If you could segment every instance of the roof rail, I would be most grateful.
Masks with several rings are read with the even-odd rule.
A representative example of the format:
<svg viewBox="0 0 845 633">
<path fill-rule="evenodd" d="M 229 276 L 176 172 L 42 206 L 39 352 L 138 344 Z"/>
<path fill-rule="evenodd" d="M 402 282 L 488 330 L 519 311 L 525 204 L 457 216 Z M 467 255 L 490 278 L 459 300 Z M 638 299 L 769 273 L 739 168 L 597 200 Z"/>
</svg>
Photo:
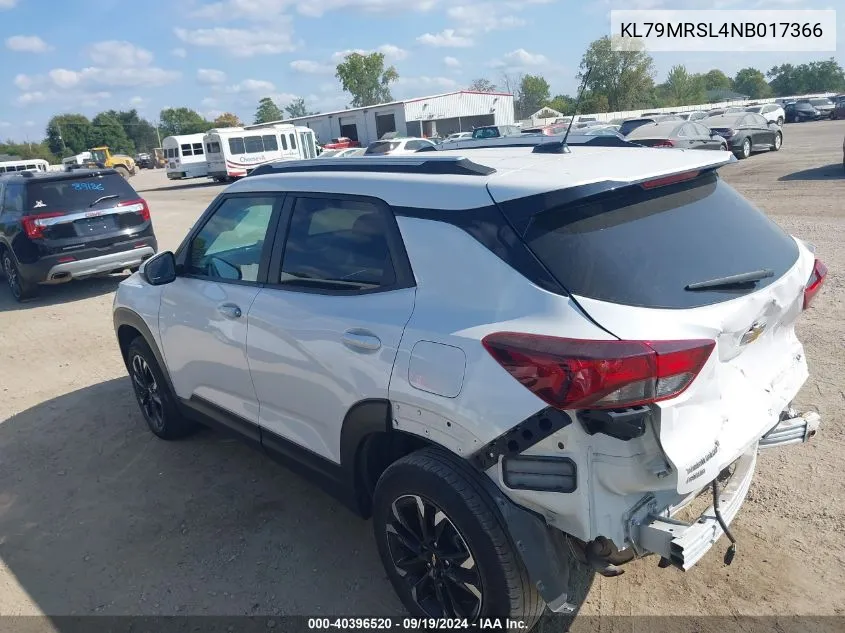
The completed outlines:
<svg viewBox="0 0 845 633">
<path fill-rule="evenodd" d="M 301 160 L 283 160 L 262 165 L 249 172 L 249 177 L 270 174 L 316 172 L 344 172 L 348 173 L 368 172 L 437 175 L 460 175 L 485 176 L 495 173 L 496 169 L 478 164 L 462 157 L 442 156 L 413 157 L 409 156 L 398 157 L 382 156 L 361 156 L 344 158 L 321 158 Z"/>
<path fill-rule="evenodd" d="M 563 136 L 554 136 L 528 134 L 518 137 L 503 137 L 491 139 L 468 139 L 442 143 L 434 148 L 427 148 L 421 149 L 416 153 L 438 151 L 501 148 L 534 147 L 536 153 L 566 153 L 565 146 L 620 147 L 641 147 L 641 145 L 616 136 L 570 135 L 564 146 L 562 142 Z"/>
</svg>

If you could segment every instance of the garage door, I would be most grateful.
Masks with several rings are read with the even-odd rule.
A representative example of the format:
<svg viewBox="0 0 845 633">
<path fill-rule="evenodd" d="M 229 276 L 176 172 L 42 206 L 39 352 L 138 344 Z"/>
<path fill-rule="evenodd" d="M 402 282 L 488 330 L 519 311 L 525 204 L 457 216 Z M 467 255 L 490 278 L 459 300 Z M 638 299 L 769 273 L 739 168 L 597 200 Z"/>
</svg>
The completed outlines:
<svg viewBox="0 0 845 633">
<path fill-rule="evenodd" d="M 381 139 L 383 135 L 389 132 L 395 132 L 396 130 L 395 118 L 393 113 L 387 114 L 375 114 L 377 139 Z"/>
<path fill-rule="evenodd" d="M 358 141 L 359 140 L 356 118 L 342 117 L 339 119 L 340 127 L 340 136 L 349 138 L 354 141 Z"/>
</svg>

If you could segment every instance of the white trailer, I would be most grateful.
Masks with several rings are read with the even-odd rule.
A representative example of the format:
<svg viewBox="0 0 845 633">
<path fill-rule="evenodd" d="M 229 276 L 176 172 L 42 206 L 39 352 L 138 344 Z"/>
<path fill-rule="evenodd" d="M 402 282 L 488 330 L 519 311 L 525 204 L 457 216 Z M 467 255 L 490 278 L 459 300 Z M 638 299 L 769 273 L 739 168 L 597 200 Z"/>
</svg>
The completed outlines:
<svg viewBox="0 0 845 633">
<path fill-rule="evenodd" d="M 306 127 L 283 124 L 259 125 L 242 128 L 221 128 L 209 130 L 204 139 L 209 178 L 220 181 L 243 177 L 260 165 L 283 160 L 295 160 L 317 158 L 316 138 L 313 131 Z"/>
<path fill-rule="evenodd" d="M 4 161 L 0 162 L 0 173 L 4 173 L 28 171 L 33 171 L 44 172 L 48 171 L 49 164 L 48 161 L 41 159 L 27 159 L 29 160 L 11 161 Z"/>
<path fill-rule="evenodd" d="M 163 139 L 162 144 L 166 162 L 166 174 L 169 179 L 184 179 L 208 176 L 208 165 L 204 150 L 204 133 L 197 134 L 170 136 Z"/>
</svg>

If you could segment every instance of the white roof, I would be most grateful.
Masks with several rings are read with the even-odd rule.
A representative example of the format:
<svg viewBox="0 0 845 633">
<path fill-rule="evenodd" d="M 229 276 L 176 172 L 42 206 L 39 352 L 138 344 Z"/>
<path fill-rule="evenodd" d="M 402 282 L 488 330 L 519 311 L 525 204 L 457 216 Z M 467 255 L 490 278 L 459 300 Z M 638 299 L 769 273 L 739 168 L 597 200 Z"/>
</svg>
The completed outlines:
<svg viewBox="0 0 845 633">
<path fill-rule="evenodd" d="M 362 156 L 355 159 L 357 165 L 362 161 L 423 161 L 428 157 L 464 157 L 476 163 L 494 168 L 496 172 L 486 176 L 468 175 L 388 173 L 347 171 L 305 172 L 291 172 L 249 177 L 229 186 L 229 192 L 274 190 L 326 192 L 377 197 L 394 206 L 416 207 L 427 205 L 442 209 L 470 209 L 492 204 L 491 195 L 500 202 L 603 181 L 636 182 L 670 174 L 723 165 L 734 160 L 729 153 L 716 151 L 625 147 L 621 148 L 572 146 L 569 154 L 534 154 L 531 147 L 452 150 L 416 154 L 396 158 Z M 373 188 L 373 179 L 379 180 L 379 188 Z M 435 194 L 432 189 L 433 182 L 437 187 Z"/>
</svg>

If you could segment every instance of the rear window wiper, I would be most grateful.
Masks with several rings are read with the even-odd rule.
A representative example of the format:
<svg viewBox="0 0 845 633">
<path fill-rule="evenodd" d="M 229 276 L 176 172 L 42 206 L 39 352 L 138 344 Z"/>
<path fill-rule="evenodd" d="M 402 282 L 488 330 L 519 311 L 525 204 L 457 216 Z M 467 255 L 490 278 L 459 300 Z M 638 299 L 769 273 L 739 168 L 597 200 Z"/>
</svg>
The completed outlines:
<svg viewBox="0 0 845 633">
<path fill-rule="evenodd" d="M 774 271 L 770 269 L 761 269 L 759 270 L 736 274 L 704 281 L 688 284 L 684 289 L 689 291 L 710 289 L 715 288 L 748 284 L 754 283 L 763 279 L 774 277 Z"/>
<path fill-rule="evenodd" d="M 90 208 L 103 201 L 111 199 L 120 198 L 120 195 L 116 194 L 113 194 L 109 195 L 103 196 L 97 199 L 90 204 L 89 203 L 88 208 Z"/>
</svg>

